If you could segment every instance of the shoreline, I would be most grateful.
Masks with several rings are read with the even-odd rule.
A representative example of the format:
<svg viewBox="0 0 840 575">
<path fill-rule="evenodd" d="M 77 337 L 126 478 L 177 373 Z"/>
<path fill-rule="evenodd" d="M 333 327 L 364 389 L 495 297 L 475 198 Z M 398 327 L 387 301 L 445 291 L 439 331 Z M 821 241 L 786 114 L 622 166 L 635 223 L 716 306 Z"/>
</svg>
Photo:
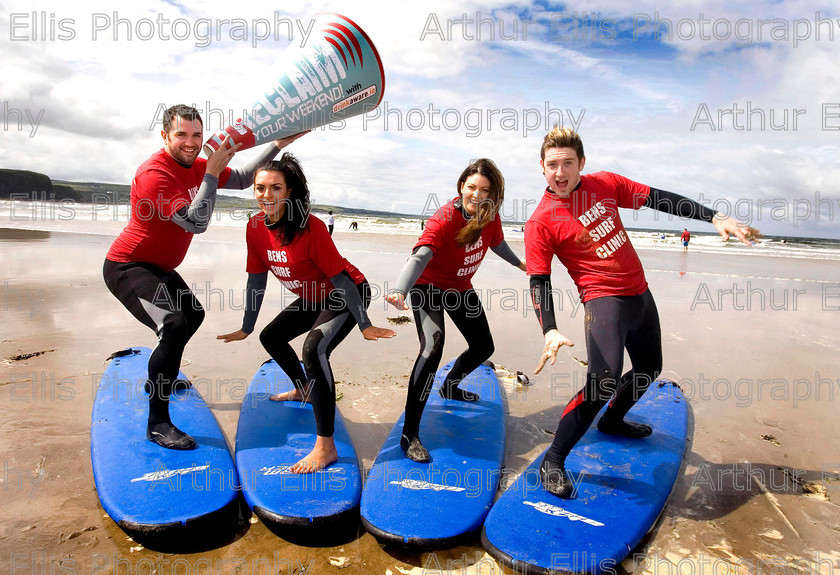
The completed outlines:
<svg viewBox="0 0 840 575">
<path fill-rule="evenodd" d="M 840 262 L 840 240 L 813 238 L 802 238 L 803 242 L 811 243 L 787 245 L 771 238 L 754 246 L 745 246 L 732 239 L 725 243 L 717 234 L 709 233 L 695 237 L 694 243 L 687 253 L 698 253 L 757 258 L 791 258 L 810 261 Z M 4 222 L 0 218 L 0 230 L 27 230 L 37 232 L 62 233 L 91 236 L 116 237 L 125 226 L 126 220 L 83 221 L 50 219 L 23 219 L 11 222 Z M 409 243 L 409 251 L 420 234 L 420 230 L 396 230 L 386 229 L 364 229 L 357 231 L 336 229 L 333 236 L 336 241 L 340 239 L 350 244 L 369 244 L 368 235 L 388 242 Z M 637 252 L 648 252 L 654 254 L 682 254 L 682 247 L 676 235 L 665 240 L 654 239 L 660 232 L 630 230 L 630 240 Z M 193 238 L 194 243 L 209 242 L 238 243 L 244 245 L 244 221 L 238 226 L 216 224 L 209 227 L 207 231 Z M 524 236 L 516 230 L 505 229 L 506 240 L 509 244 L 520 245 L 524 243 Z M 698 237 L 702 239 L 702 243 L 698 243 Z"/>
<path fill-rule="evenodd" d="M 44 221 L 73 220 L 78 209 L 84 208 L 100 218 L 100 222 L 109 221 L 126 223 L 130 207 L 130 201 L 114 202 L 109 199 L 107 203 L 67 199 L 47 199 L 43 197 L 39 199 L 0 197 L 0 206 L 6 204 L 10 207 L 19 206 L 25 208 L 17 210 L 19 215 L 14 216 L 15 209 L 9 209 L 11 219 L 23 221 L 34 215 L 33 220 L 40 216 Z M 336 220 L 346 223 L 354 219 L 381 219 L 404 220 L 416 223 L 429 218 L 431 214 L 410 214 L 331 205 L 312 204 L 312 213 L 325 216 L 329 210 L 340 210 L 335 213 Z M 692 237 L 717 236 L 716 232 L 706 230 L 706 224 L 699 224 L 695 221 L 674 216 L 662 216 L 664 227 L 636 227 L 624 225 L 629 232 L 674 235 L 678 236 L 686 225 L 702 225 L 704 229 L 690 230 Z M 235 196 L 220 194 L 221 199 L 216 205 L 215 212 L 227 214 L 244 223 L 249 218 L 240 214 L 256 213 L 258 209 L 251 195 Z M 840 237 L 828 238 L 813 236 L 775 234 L 763 237 L 769 240 L 816 241 L 840 244 Z M 504 208 L 501 213 L 504 225 L 511 229 L 525 225 L 525 220 L 504 219 Z M 225 200 L 229 203 L 241 201 L 248 205 L 225 205 Z M 626 212 L 633 213 L 632 209 Z"/>
</svg>

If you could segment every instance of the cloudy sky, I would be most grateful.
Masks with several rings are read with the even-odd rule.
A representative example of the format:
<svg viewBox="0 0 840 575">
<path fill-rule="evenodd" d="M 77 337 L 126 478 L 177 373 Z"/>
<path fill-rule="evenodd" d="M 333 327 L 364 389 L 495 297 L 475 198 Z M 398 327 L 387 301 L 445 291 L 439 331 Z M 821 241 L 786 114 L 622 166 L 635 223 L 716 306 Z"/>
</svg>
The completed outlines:
<svg viewBox="0 0 840 575">
<path fill-rule="evenodd" d="M 277 74 L 272 64 L 284 51 L 299 47 L 314 15 L 322 11 L 340 12 L 358 23 L 377 46 L 386 75 L 385 98 L 377 111 L 348 120 L 342 129 L 317 130 L 292 146 L 309 176 L 315 202 L 419 214 L 453 198 L 456 177 L 472 158 L 491 157 L 507 177 L 504 217 L 523 221 L 531 212 L 545 185 L 538 163 L 542 135 L 556 122 L 577 128 L 585 141 L 588 172 L 610 170 L 657 187 L 680 193 L 744 219 L 769 234 L 840 238 L 840 164 L 837 153 L 840 135 L 840 12 L 829 3 L 713 0 L 688 7 L 653 1 L 590 0 L 584 14 L 573 4 L 546 2 L 474 2 L 467 0 L 414 3 L 372 2 L 263 3 L 146 1 L 143 8 L 123 8 L 112 2 L 40 2 L 0 1 L 0 94 L 4 118 L 0 155 L 0 167 L 41 171 L 54 179 L 129 183 L 138 165 L 160 145 L 160 111 L 176 103 L 194 104 L 201 111 L 217 110 L 204 127 L 217 130 L 221 112 L 241 116 Z M 683 224 L 646 210 L 623 216 L 629 227 L 681 228 Z M 241 162 L 255 152 L 249 149 L 233 162 Z"/>
</svg>

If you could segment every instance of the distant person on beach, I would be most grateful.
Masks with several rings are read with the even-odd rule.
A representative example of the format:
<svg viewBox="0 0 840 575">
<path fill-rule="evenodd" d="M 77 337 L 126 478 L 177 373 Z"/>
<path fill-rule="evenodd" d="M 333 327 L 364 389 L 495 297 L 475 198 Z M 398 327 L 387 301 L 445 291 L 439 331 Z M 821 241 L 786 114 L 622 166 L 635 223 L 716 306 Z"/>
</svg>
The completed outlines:
<svg viewBox="0 0 840 575">
<path fill-rule="evenodd" d="M 558 331 L 554 313 L 550 275 L 552 259 L 556 254 L 577 286 L 585 312 L 585 337 L 588 359 L 586 384 L 569 402 L 561 416 L 553 441 L 539 468 L 544 489 L 565 499 L 572 495 L 573 485 L 565 469 L 565 458 L 587 430 L 604 404 L 611 399 L 609 407 L 598 423 L 599 431 L 642 439 L 653 432 L 650 426 L 624 420 L 625 416 L 662 369 L 661 333 L 658 314 L 639 259 L 620 220 L 618 208 L 638 209 L 645 206 L 672 214 L 712 223 L 725 240 L 732 234 L 748 245 L 747 234 L 757 232 L 739 222 L 680 195 L 640 184 L 614 173 L 604 172 L 581 175 L 586 160 L 580 136 L 569 128 L 555 128 L 544 137 L 540 161 L 547 183 L 542 200 L 526 224 L 525 241 L 527 267 L 533 304 L 544 335 L 544 349 L 535 374 L 548 362 L 554 365 L 559 347 L 574 344 Z M 625 348 L 633 368 L 622 375 Z"/>
<path fill-rule="evenodd" d="M 349 226 L 350 229 L 356 231 L 358 230 L 358 225 L 356 221 L 353 221 Z"/>
<path fill-rule="evenodd" d="M 689 243 L 690 241 L 690 233 L 685 227 L 684 229 L 681 236 L 681 240 L 683 244 L 683 251 L 687 253 Z"/>
<path fill-rule="evenodd" d="M 408 458 L 421 463 L 431 461 L 430 454 L 419 439 L 420 420 L 442 356 L 444 341 L 444 310 L 467 341 L 468 348 L 456 359 L 439 392 L 444 398 L 465 401 L 476 401 L 480 397 L 457 387 L 462 380 L 492 355 L 494 346 L 487 319 L 479 297 L 471 282 L 489 248 L 507 262 L 525 271 L 525 262 L 515 255 L 504 239 L 499 211 L 504 197 L 504 179 L 495 164 L 489 159 L 479 159 L 468 166 L 459 177 L 456 186 L 459 196 L 443 206 L 431 217 L 402 270 L 394 288 L 384 299 L 401 311 L 409 309 L 405 299 L 411 304 L 420 341 L 420 350 L 412 371 L 407 394 L 404 424 L 400 443 Z"/>
<path fill-rule="evenodd" d="M 183 105 L 176 105 L 164 111 L 162 132 L 163 148 L 157 151 L 138 168 L 131 186 L 131 218 L 106 255 L 103 272 L 106 285 L 133 316 L 156 333 L 159 340 L 150 357 L 148 367 L 149 410 L 146 438 L 164 447 L 172 449 L 193 449 L 196 441 L 171 423 L 169 412 L 169 397 L 178 374 L 185 345 L 203 322 L 204 310 L 175 269 L 183 260 L 194 235 L 205 231 L 211 219 L 218 187 L 244 189 L 251 185 L 256 166 L 272 158 L 297 136 L 276 141 L 242 169 L 232 169 L 227 166 L 240 145 L 230 147 L 229 138 L 205 160 L 198 157 L 203 145 L 203 124 L 197 109 Z"/>
<path fill-rule="evenodd" d="M 395 337 L 395 331 L 372 326 L 366 311 L 370 301 L 370 287 L 363 274 L 337 251 L 325 224 L 319 219 L 310 216 L 310 193 L 305 175 L 297 159 L 285 152 L 280 160 L 267 163 L 258 168 L 254 180 L 254 193 L 261 210 L 248 223 L 246 239 L 248 253 L 245 314 L 241 330 L 216 337 L 226 343 L 245 339 L 254 329 L 265 291 L 269 270 L 279 279 L 281 284 L 296 295 L 297 299 L 287 306 L 260 333 L 261 344 L 294 383 L 295 390 L 270 397 L 276 401 L 310 401 L 313 407 L 317 436 L 313 450 L 292 466 L 291 472 L 310 473 L 324 468 L 338 459 L 333 435 L 335 416 L 335 385 L 329 361 L 330 355 L 356 325 L 366 340 Z M 306 333 L 302 353 L 305 370 L 289 341 Z"/>
<path fill-rule="evenodd" d="M 330 236 L 333 234 L 335 224 L 335 220 L 333 216 L 333 212 L 330 210 L 328 213 L 327 225 Z"/>
</svg>

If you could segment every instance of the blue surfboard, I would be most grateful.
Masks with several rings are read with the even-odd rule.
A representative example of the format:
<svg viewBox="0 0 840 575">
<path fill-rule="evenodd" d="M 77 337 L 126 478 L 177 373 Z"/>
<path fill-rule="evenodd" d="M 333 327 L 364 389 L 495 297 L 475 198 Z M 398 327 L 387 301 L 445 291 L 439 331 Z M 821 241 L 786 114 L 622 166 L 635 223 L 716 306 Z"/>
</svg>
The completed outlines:
<svg viewBox="0 0 840 575">
<path fill-rule="evenodd" d="M 178 385 L 170 398 L 170 415 L 175 424 L 196 439 L 197 449 L 184 451 L 166 449 L 146 439 L 146 428 L 148 413 L 148 394 L 145 389 L 151 350 L 142 346 L 117 352 L 105 371 L 94 398 L 90 435 L 93 475 L 100 502 L 107 513 L 125 532 L 149 547 L 189 545 L 193 542 L 206 543 L 208 532 L 215 536 L 224 531 L 231 533 L 239 514 L 238 479 L 227 443 L 212 413 L 196 389 Z M 179 378 L 186 381 L 184 374 L 180 373 Z"/>
<path fill-rule="evenodd" d="M 274 402 L 269 396 L 294 389 L 292 381 L 272 359 L 261 366 L 253 378 L 242 402 L 236 438 L 235 457 L 245 500 L 256 515 L 275 533 L 287 539 L 301 541 L 311 538 L 336 537 L 358 528 L 359 504 L 362 488 L 362 478 L 356 452 L 340 412 L 336 409 L 334 437 L 339 459 L 320 471 L 309 474 L 292 474 L 290 467 L 309 453 L 315 444 L 317 428 L 311 404 L 296 401 Z"/>
<path fill-rule="evenodd" d="M 687 443 L 687 402 L 680 389 L 669 381 L 655 381 L 628 414 L 628 420 L 647 423 L 653 427 L 653 435 L 642 439 L 633 439 L 602 433 L 593 425 L 567 457 L 566 468 L 577 488 L 572 499 L 561 499 L 544 491 L 539 478 L 539 466 L 545 453 L 541 454 L 499 498 L 488 515 L 482 531 L 482 544 L 491 556 L 517 573 L 548 574 L 568 572 L 597 574 L 617 566 L 656 523 L 679 475 Z"/>
<path fill-rule="evenodd" d="M 436 548 L 451 546 L 478 532 L 493 502 L 500 478 L 505 446 L 505 418 L 501 391 L 493 367 L 481 365 L 462 381 L 460 388 L 479 394 L 480 401 L 466 402 L 441 398 L 437 391 L 452 366 L 451 362 L 438 371 L 421 421 L 420 438 L 432 457 L 431 463 L 416 463 L 406 457 L 400 445 L 404 414 L 398 421 L 385 441 L 367 477 L 361 503 L 362 522 L 368 531 L 381 541 L 403 547 Z"/>
</svg>

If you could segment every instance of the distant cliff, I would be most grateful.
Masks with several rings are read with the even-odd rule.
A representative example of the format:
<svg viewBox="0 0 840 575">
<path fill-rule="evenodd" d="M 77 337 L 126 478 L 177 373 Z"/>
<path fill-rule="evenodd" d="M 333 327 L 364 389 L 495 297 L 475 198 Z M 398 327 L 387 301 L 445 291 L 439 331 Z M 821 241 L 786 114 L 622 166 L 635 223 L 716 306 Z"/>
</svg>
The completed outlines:
<svg viewBox="0 0 840 575">
<path fill-rule="evenodd" d="M 59 200 L 64 199 L 78 200 L 79 196 L 72 187 L 65 185 L 54 185 L 48 176 L 35 172 L 19 170 L 0 169 L 0 198 L 5 199 Z"/>
<path fill-rule="evenodd" d="M 58 180 L 52 181 L 47 175 L 23 170 L 0 169 L 0 199 L 52 201 L 67 200 L 84 203 L 107 204 L 129 204 L 131 185 L 93 182 L 73 182 Z M 320 204 L 313 204 L 313 208 L 323 211 L 332 210 L 335 215 L 352 216 L 375 216 L 423 217 L 414 215 Z M 217 194 L 216 209 L 257 209 L 251 190 L 247 189 L 243 192 L 244 196 L 229 196 L 221 193 Z"/>
</svg>

